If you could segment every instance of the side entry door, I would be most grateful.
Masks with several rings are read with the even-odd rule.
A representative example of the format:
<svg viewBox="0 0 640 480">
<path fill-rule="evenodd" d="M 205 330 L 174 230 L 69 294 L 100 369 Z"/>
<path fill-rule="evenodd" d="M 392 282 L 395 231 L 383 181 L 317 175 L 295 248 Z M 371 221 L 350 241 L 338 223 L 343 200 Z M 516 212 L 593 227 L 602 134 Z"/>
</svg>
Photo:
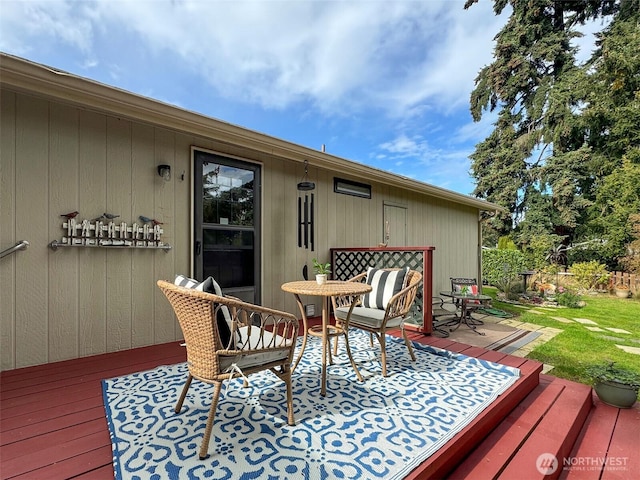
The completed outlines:
<svg viewBox="0 0 640 480">
<path fill-rule="evenodd" d="M 385 231 L 384 233 L 384 237 L 388 247 L 402 247 L 407 246 L 407 208 L 403 206 L 386 203 L 384 204 L 383 223 Z"/>
<path fill-rule="evenodd" d="M 194 149 L 194 241 L 194 272 L 197 279 L 203 279 L 212 276 L 220 285 L 225 293 L 252 303 L 259 303 L 261 298 L 260 273 L 260 212 L 261 166 L 213 153 Z"/>
</svg>

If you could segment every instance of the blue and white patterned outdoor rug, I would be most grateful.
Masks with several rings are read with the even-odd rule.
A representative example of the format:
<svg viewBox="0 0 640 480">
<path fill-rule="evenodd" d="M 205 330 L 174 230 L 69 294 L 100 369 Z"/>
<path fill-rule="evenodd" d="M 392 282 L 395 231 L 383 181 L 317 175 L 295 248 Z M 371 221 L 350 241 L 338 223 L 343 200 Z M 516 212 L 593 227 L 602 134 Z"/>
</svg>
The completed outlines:
<svg viewBox="0 0 640 480">
<path fill-rule="evenodd" d="M 115 479 L 207 478 L 212 479 L 331 479 L 402 479 L 468 424 L 520 377 L 517 369 L 414 343 L 417 361 L 411 362 L 404 342 L 394 337 L 387 336 L 389 378 L 380 375 L 379 351 L 370 347 L 368 334 L 353 329 L 349 343 L 366 382 L 358 382 L 342 347 L 328 371 L 327 396 L 320 396 L 320 339 L 310 337 L 305 353 L 294 374 L 293 387 L 296 427 L 286 424 L 285 384 L 269 371 L 251 375 L 249 388 L 242 388 L 242 379 L 235 379 L 223 390 L 216 415 L 207 460 L 199 461 L 198 453 L 211 400 L 212 386 L 194 380 L 180 415 L 173 411 L 186 377 L 186 364 L 173 365 L 103 381 L 103 396 L 113 447 Z"/>
</svg>

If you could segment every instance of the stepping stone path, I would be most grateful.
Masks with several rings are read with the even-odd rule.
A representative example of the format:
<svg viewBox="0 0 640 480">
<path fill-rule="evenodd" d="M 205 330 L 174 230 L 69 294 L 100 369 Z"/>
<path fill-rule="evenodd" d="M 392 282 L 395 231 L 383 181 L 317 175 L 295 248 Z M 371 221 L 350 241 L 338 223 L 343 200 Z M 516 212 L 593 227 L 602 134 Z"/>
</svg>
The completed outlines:
<svg viewBox="0 0 640 480">
<path fill-rule="evenodd" d="M 512 355 L 524 356 L 538 345 L 547 341 L 554 336 L 563 331 L 558 329 L 554 329 L 550 327 L 538 327 L 511 320 L 503 320 L 501 323 L 507 324 L 517 328 L 532 330 L 537 330 L 542 329 L 544 334 L 526 346 L 527 348 L 522 351 L 513 352 Z M 558 316 L 552 316 L 551 318 L 561 323 L 570 324 L 576 322 L 586 326 L 585 328 L 594 332 L 612 332 L 620 334 L 630 335 L 632 333 L 621 328 L 609 327 L 601 328 L 595 321 L 584 318 L 578 318 L 570 319 Z M 512 304 L 513 307 L 525 309 L 530 313 L 540 315 L 544 315 L 548 311 L 553 311 L 556 309 L 541 307 L 535 307 L 533 308 L 521 305 Z M 640 355 L 640 347 L 633 347 L 615 344 L 616 347 L 626 352 L 633 354 Z M 623 341 L 623 338 L 607 337 L 601 337 L 613 341 Z M 639 342 L 638 340 L 631 338 L 630 341 Z M 553 368 L 552 366 L 544 365 L 549 369 Z"/>
<path fill-rule="evenodd" d="M 572 319 L 579 323 L 589 325 L 597 325 L 597 323 L 589 319 L 579 318 Z"/>
<path fill-rule="evenodd" d="M 615 328 L 611 327 L 607 327 L 606 329 L 612 332 L 617 333 L 626 334 L 630 334 L 632 333 L 623 329 Z"/>
<path fill-rule="evenodd" d="M 550 317 L 553 319 L 559 322 L 569 324 L 574 323 L 573 320 L 568 319 L 563 317 Z"/>
<path fill-rule="evenodd" d="M 628 353 L 639 355 L 640 355 L 640 348 L 638 347 L 633 347 L 621 345 L 617 345 L 615 346 Z"/>
<path fill-rule="evenodd" d="M 591 331 L 598 332 L 604 332 L 606 331 L 602 328 L 595 326 L 597 327 L 589 326 L 585 327 L 585 328 Z"/>
</svg>

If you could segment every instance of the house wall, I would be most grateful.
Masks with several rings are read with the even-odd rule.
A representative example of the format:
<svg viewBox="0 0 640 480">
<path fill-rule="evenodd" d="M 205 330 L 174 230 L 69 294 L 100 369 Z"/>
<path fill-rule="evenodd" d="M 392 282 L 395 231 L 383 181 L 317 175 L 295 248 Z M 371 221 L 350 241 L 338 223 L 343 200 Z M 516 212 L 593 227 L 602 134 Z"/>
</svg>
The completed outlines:
<svg viewBox="0 0 640 480">
<path fill-rule="evenodd" d="M 298 313 L 293 297 L 281 291 L 281 283 L 301 278 L 302 267 L 315 257 L 328 261 L 330 247 L 375 246 L 384 239 L 383 212 L 385 203 L 407 207 L 407 246 L 434 245 L 434 291 L 448 288 L 448 276 L 477 276 L 478 212 L 475 208 L 357 178 L 351 179 L 372 184 L 371 200 L 333 193 L 333 172 L 310 165 L 309 178 L 316 183 L 316 244 L 314 252 L 297 247 L 297 185 L 305 170 L 300 162 L 197 136 L 193 136 L 7 90 L 0 90 L 0 251 L 23 239 L 31 242 L 28 249 L 0 259 L 0 368 L 5 370 L 182 339 L 181 333 L 170 307 L 154 283 L 158 279 L 172 279 L 176 273 L 190 273 L 190 205 L 191 146 L 207 149 L 263 164 L 262 304 Z M 61 213 L 78 210 L 80 219 L 91 219 L 105 212 L 120 214 L 122 222 L 133 223 L 140 214 L 163 221 L 163 240 L 174 247 L 167 253 L 161 250 L 81 248 L 48 249 L 48 244 L 63 237 Z M 172 166 L 172 180 L 166 183 L 157 175 L 156 166 L 165 163 Z"/>
</svg>

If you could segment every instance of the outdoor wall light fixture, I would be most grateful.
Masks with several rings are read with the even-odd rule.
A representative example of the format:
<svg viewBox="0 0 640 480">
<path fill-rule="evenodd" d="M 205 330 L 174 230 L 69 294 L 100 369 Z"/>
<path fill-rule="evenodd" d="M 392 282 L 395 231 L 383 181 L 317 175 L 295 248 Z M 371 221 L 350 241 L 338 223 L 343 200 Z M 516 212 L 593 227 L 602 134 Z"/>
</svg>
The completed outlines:
<svg viewBox="0 0 640 480">
<path fill-rule="evenodd" d="M 163 178 L 167 182 L 171 180 L 171 167 L 168 165 L 158 165 L 157 169 L 159 176 Z"/>
</svg>

